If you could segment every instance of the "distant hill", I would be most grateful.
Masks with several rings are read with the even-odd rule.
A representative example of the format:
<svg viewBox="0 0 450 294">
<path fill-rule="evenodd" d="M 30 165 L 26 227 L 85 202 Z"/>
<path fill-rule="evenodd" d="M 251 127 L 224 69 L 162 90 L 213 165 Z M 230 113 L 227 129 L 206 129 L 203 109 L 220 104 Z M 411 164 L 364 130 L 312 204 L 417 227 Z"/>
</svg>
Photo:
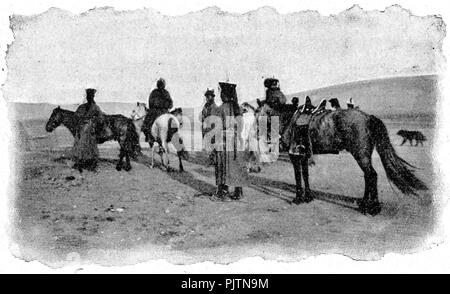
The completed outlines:
<svg viewBox="0 0 450 294">
<path fill-rule="evenodd" d="M 295 96 L 299 96 L 301 105 L 306 94 L 310 96 L 314 104 L 318 104 L 323 97 L 327 99 L 335 97 L 339 99 L 341 106 L 345 108 L 347 100 L 351 97 L 360 108 L 368 113 L 384 117 L 399 116 L 397 117 L 420 116 L 430 116 L 434 117 L 436 110 L 436 104 L 439 94 L 437 75 L 423 75 L 420 76 L 396 77 L 353 82 L 316 89 L 287 95 L 289 100 Z"/>
<path fill-rule="evenodd" d="M 323 98 L 330 98 L 335 97 L 340 100 L 341 106 L 345 107 L 347 101 L 351 96 L 357 105 L 363 110 L 369 113 L 384 117 L 434 117 L 436 109 L 436 103 L 439 93 L 437 86 L 438 80 L 438 76 L 434 75 L 425 75 L 421 76 L 396 77 L 353 82 L 300 92 L 287 95 L 289 102 L 292 97 L 296 96 L 300 97 L 300 104 L 306 95 L 310 96 L 315 105 Z M 52 111 L 57 105 L 42 103 L 9 103 L 10 119 L 20 120 L 48 119 Z M 105 103 L 98 103 L 103 111 L 110 114 L 117 113 L 129 116 L 135 107 L 135 103 L 128 103 L 109 102 Z M 194 113 L 200 111 L 201 105 L 195 108 L 183 108 L 184 114 L 188 116 L 190 120 L 197 120 Z M 72 110 L 76 109 L 77 105 L 73 104 L 69 105 L 61 105 L 61 107 Z M 255 99 L 252 103 L 256 104 Z"/>
</svg>

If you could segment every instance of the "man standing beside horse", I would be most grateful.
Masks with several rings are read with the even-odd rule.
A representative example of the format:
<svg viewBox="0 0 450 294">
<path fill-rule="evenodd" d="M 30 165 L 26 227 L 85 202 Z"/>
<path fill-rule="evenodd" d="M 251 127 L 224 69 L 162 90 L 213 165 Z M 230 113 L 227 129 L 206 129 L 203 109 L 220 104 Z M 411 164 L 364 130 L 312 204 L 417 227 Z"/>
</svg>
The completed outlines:
<svg viewBox="0 0 450 294">
<path fill-rule="evenodd" d="M 148 107 L 148 112 L 145 118 L 141 129 L 146 137 L 146 141 L 150 143 L 155 141 L 151 133 L 151 129 L 154 122 L 159 116 L 163 114 L 168 113 L 173 106 L 173 101 L 171 97 L 169 92 L 165 89 L 166 83 L 164 79 L 161 78 L 157 81 L 156 88 L 150 93 Z"/>
<path fill-rule="evenodd" d="M 72 156 L 75 162 L 75 167 L 81 171 L 84 168 L 95 170 L 97 163 L 99 154 L 97 144 L 106 141 L 111 135 L 111 129 L 110 129 L 103 113 L 94 100 L 96 89 L 89 88 L 85 90 L 86 92 L 86 98 L 87 102 L 78 107 L 75 113 L 78 121 L 79 127 L 75 135 L 74 145 L 72 151 Z"/>
</svg>

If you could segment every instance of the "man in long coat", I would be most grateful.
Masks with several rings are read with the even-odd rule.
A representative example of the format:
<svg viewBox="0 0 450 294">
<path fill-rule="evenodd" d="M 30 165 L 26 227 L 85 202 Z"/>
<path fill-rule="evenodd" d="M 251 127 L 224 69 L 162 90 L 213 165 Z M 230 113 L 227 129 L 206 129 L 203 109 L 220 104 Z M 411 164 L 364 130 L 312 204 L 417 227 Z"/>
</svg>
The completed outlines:
<svg viewBox="0 0 450 294">
<path fill-rule="evenodd" d="M 79 169 L 80 171 L 84 168 L 90 169 L 92 170 L 96 168 L 99 154 L 97 144 L 97 142 L 105 141 L 111 134 L 111 129 L 107 126 L 107 122 L 105 122 L 104 114 L 94 100 L 96 90 L 91 88 L 85 90 L 86 92 L 86 98 L 87 102 L 79 106 L 75 112 L 77 118 L 79 123 L 79 128 L 75 135 L 74 145 L 72 151 L 72 156 L 75 163 L 74 167 Z"/>
<path fill-rule="evenodd" d="M 211 117 L 211 115 L 218 107 L 213 99 L 215 98 L 214 89 L 207 89 L 205 93 L 206 101 L 201 113 L 199 119 L 202 124 L 202 144 L 204 150 L 208 150 L 207 146 L 214 143 L 214 138 L 215 137 L 211 138 L 211 142 L 206 142 L 205 137 L 208 133 L 210 131 L 214 128 L 214 124 L 211 124 L 206 120 Z M 214 149 L 208 154 L 209 165 L 214 165 L 215 158 Z"/>
<path fill-rule="evenodd" d="M 238 201 L 243 195 L 242 187 L 247 185 L 248 181 L 248 175 L 245 160 L 244 144 L 243 139 L 240 134 L 242 130 L 242 114 L 238 102 L 235 84 L 225 83 L 219 83 L 221 99 L 223 103 L 212 113 L 222 121 L 222 133 L 218 143 L 216 154 L 215 171 L 217 190 L 217 197 L 224 198 L 228 193 L 228 186 L 235 186 L 234 194 L 229 197 Z"/>
<path fill-rule="evenodd" d="M 173 106 L 173 102 L 169 92 L 165 89 L 166 85 L 165 80 L 161 78 L 157 82 L 157 86 L 150 94 L 148 102 L 148 112 L 144 120 L 141 130 L 145 134 L 147 142 L 152 142 L 155 140 L 151 133 L 151 129 L 154 122 L 159 116 L 163 114 L 168 112 Z"/>
</svg>

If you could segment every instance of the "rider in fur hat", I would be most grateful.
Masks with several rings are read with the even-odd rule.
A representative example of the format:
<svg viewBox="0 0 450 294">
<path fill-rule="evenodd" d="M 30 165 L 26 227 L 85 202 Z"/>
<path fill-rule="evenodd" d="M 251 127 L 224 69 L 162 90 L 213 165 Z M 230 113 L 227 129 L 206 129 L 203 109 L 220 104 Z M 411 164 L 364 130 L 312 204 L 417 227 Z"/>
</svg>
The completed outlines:
<svg viewBox="0 0 450 294">
<path fill-rule="evenodd" d="M 280 84 L 278 79 L 272 78 L 266 78 L 264 81 L 264 85 L 266 89 L 266 101 L 269 106 L 275 109 L 279 108 L 281 104 L 282 105 L 286 104 L 286 98 L 282 91 L 280 89 Z"/>
<path fill-rule="evenodd" d="M 152 126 L 155 120 L 161 115 L 168 112 L 173 106 L 173 102 L 169 92 L 165 89 L 166 85 L 165 79 L 161 78 L 156 82 L 156 87 L 150 94 L 148 102 L 148 112 L 144 120 L 141 130 L 145 135 L 148 142 L 154 141 L 151 131 Z"/>
</svg>

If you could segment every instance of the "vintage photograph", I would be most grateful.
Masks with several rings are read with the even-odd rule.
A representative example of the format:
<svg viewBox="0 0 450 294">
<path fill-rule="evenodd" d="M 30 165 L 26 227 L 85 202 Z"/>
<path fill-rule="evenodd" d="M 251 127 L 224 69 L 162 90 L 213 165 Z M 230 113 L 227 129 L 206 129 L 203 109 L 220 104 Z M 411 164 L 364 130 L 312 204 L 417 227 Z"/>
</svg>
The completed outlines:
<svg viewBox="0 0 450 294">
<path fill-rule="evenodd" d="M 121 266 L 158 259 L 185 265 L 208 261 L 225 265 L 254 255 L 269 260 L 292 262 L 323 254 L 341 254 L 356 260 L 377 261 L 390 253 L 415 253 L 428 249 L 438 238 L 443 204 L 438 195 L 440 184 L 434 154 L 439 126 L 438 107 L 442 95 L 441 86 L 447 63 L 442 49 L 447 27 L 439 11 L 432 15 L 415 15 L 407 8 L 394 3 L 383 10 L 366 10 L 356 3 L 337 14 L 323 15 L 314 9 L 283 13 L 270 6 L 262 6 L 244 13 L 234 13 L 213 5 L 175 17 L 166 15 L 151 7 L 129 10 L 96 6 L 79 14 L 54 6 L 39 14 L 11 14 L 9 19 L 13 40 L 6 51 L 6 79 L 2 87 L 11 133 L 9 145 L 10 175 L 8 190 L 11 255 L 26 261 L 38 261 L 52 268 L 60 268 L 75 260 L 80 263 Z"/>
</svg>

